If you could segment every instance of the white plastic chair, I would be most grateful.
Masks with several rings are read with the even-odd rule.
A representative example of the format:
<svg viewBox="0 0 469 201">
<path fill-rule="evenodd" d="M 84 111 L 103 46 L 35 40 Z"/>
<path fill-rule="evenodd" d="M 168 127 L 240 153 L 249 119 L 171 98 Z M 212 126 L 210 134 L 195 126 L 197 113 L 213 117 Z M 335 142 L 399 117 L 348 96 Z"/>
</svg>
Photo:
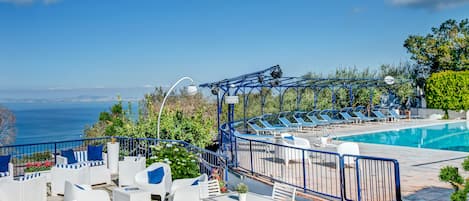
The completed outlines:
<svg viewBox="0 0 469 201">
<path fill-rule="evenodd" d="M 145 169 L 146 163 L 145 157 L 124 157 L 124 161 L 119 161 L 119 168 L 118 172 L 119 176 L 119 186 L 129 186 L 134 184 L 135 175 L 139 172 Z"/>
<path fill-rule="evenodd" d="M 199 186 L 188 186 L 190 187 L 180 188 L 176 189 L 174 193 L 171 197 L 173 198 L 168 200 L 172 201 L 200 201 L 199 195 L 200 193 Z"/>
<path fill-rule="evenodd" d="M 221 195 L 221 192 L 218 180 L 211 180 L 209 181 L 203 182 L 199 182 L 199 198 L 200 200 L 212 197 Z"/>
<path fill-rule="evenodd" d="M 161 198 L 161 200 L 165 200 L 166 194 L 170 192 L 172 183 L 172 179 L 170 167 L 168 164 L 164 163 L 154 163 L 142 171 L 138 172 L 135 176 L 135 184 L 139 187 L 149 192 L 153 195 L 159 195 Z M 164 169 L 164 176 L 163 181 L 158 184 L 152 184 L 148 183 L 148 171 L 150 171 L 154 170 L 159 167 L 163 167 Z"/>
<path fill-rule="evenodd" d="M 199 176 L 194 178 L 178 179 L 173 181 L 171 186 L 170 195 L 173 195 L 176 191 L 177 190 L 183 188 L 183 189 L 191 186 L 197 180 L 200 184 L 200 182 L 204 182 L 208 181 L 208 177 L 207 174 L 203 174 Z M 198 186 L 197 184 L 196 186 Z"/>
<path fill-rule="evenodd" d="M 65 181 L 65 188 L 64 201 L 110 201 L 110 199 L 109 195 L 106 191 L 102 190 L 92 190 L 90 185 L 73 184 L 69 181 Z"/>
<path fill-rule="evenodd" d="M 45 176 L 38 173 L 34 173 L 36 174 L 31 174 L 26 176 L 20 177 L 14 180 L 4 180 L 0 181 L 0 201 L 46 201 L 47 199 L 46 179 Z"/>
<path fill-rule="evenodd" d="M 311 146 L 309 140 L 303 138 L 295 137 L 294 137 L 290 134 L 286 133 L 282 133 L 281 135 L 282 139 L 281 144 L 290 147 L 276 146 L 275 146 L 277 157 L 278 157 L 284 160 L 285 165 L 288 166 L 289 162 L 292 161 L 300 161 L 300 163 L 303 159 L 303 151 L 302 149 L 311 149 Z M 309 157 L 309 153 L 305 150 L 304 156 L 306 161 L 311 165 L 311 161 Z M 285 138 L 288 137 L 293 137 L 293 141 Z M 302 148 L 300 149 L 296 149 L 292 147 L 300 148 Z"/>
<path fill-rule="evenodd" d="M 296 188 L 293 187 L 288 185 L 276 182 L 275 181 L 274 185 L 271 198 L 275 201 L 294 201 L 296 196 Z"/>
<path fill-rule="evenodd" d="M 359 145 L 357 143 L 351 142 L 347 142 L 340 144 L 337 148 L 337 152 L 338 152 L 340 156 L 342 156 L 346 154 L 349 155 L 360 155 L 359 149 Z M 347 156 L 345 157 L 344 158 L 344 164 L 349 166 L 354 164 L 355 161 L 353 157 Z"/>
</svg>

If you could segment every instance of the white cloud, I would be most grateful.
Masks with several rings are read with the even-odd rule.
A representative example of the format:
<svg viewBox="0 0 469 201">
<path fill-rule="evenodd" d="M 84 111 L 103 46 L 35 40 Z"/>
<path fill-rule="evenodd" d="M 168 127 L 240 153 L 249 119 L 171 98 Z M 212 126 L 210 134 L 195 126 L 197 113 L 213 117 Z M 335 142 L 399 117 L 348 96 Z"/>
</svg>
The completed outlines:
<svg viewBox="0 0 469 201">
<path fill-rule="evenodd" d="M 36 3 L 41 3 L 47 5 L 56 3 L 60 1 L 61 0 L 0 0 L 0 3 L 10 3 L 20 5 L 30 5 Z"/>
<path fill-rule="evenodd" d="M 392 4 L 396 6 L 402 6 L 407 7 L 420 8 L 434 10 L 440 10 L 448 8 L 460 6 L 464 4 L 469 3 L 469 0 L 388 0 Z"/>
</svg>

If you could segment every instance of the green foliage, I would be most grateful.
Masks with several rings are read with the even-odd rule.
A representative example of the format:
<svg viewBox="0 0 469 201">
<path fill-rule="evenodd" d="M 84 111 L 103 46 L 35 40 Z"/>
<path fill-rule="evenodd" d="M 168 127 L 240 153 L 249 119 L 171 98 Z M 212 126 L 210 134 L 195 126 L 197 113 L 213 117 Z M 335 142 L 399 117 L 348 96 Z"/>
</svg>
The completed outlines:
<svg viewBox="0 0 469 201">
<path fill-rule="evenodd" d="M 199 168 L 196 154 L 190 152 L 178 143 L 167 142 L 169 143 L 160 143 L 152 148 L 153 156 L 146 160 L 147 165 L 151 165 L 153 163 L 157 162 L 161 162 L 169 164 L 171 168 L 172 179 L 192 178 L 199 175 Z"/>
<path fill-rule="evenodd" d="M 458 72 L 452 71 L 442 71 L 444 72 L 435 73 L 430 76 L 427 80 L 425 90 L 428 107 L 442 109 L 446 111 L 451 110 L 469 110 L 469 71 L 462 71 Z"/>
<path fill-rule="evenodd" d="M 453 186 L 454 190 L 450 198 L 451 201 L 466 201 L 467 199 L 467 195 L 469 192 L 469 178 L 464 179 L 458 172 L 458 168 L 450 166 L 446 166 L 440 170 L 439 178 L 443 181 L 448 182 Z M 469 171 L 469 157 L 467 157 L 462 164 L 463 167 L 465 171 Z"/>
<path fill-rule="evenodd" d="M 459 24 L 456 20 L 450 19 L 441 24 L 439 27 L 435 27 L 431 29 L 431 33 L 426 35 L 427 36 L 413 35 L 409 36 L 405 41 L 404 46 L 411 55 L 411 59 L 415 61 L 418 65 L 429 67 L 431 73 L 433 73 L 445 70 L 453 70 L 457 71 L 464 70 L 469 70 L 469 19 L 460 20 Z"/>
<path fill-rule="evenodd" d="M 26 155 L 20 158 L 13 157 L 12 159 L 13 163 L 17 164 L 18 163 L 26 163 L 32 161 L 46 161 L 51 160 L 53 159 L 52 154 L 50 151 L 46 151 L 44 152 L 37 152 L 30 155 Z"/>
<path fill-rule="evenodd" d="M 457 183 L 458 184 L 462 184 L 463 182 L 463 178 L 459 175 L 458 170 L 458 168 L 450 166 L 446 166 L 440 170 L 440 172 L 439 176 L 440 180 L 447 182 Z"/>
<path fill-rule="evenodd" d="M 247 185 L 243 183 L 239 183 L 236 187 L 236 191 L 241 194 L 243 193 L 247 193 L 248 191 L 248 187 Z"/>
<path fill-rule="evenodd" d="M 168 99 L 162 114 L 160 124 L 160 139 L 167 139 L 182 140 L 203 148 L 211 144 L 214 137 L 216 119 L 216 108 L 214 104 L 206 100 L 199 94 L 195 96 L 188 96 L 182 92 Z M 130 104 L 125 110 L 121 101 L 111 107 L 109 112 L 102 112 L 99 117 L 98 122 L 84 131 L 87 137 L 113 136 L 142 137 L 146 137 L 157 138 L 157 123 L 159 107 L 165 95 L 161 88 L 151 94 L 147 94 L 143 100 L 139 102 L 138 115 L 136 119 L 132 114 L 132 109 Z"/>
</svg>

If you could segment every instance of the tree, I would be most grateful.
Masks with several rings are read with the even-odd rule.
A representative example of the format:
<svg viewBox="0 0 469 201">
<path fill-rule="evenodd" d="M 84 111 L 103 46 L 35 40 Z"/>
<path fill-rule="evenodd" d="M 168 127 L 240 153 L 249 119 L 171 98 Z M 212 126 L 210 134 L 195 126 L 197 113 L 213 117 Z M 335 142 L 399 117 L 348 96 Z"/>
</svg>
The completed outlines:
<svg viewBox="0 0 469 201">
<path fill-rule="evenodd" d="M 431 33 L 425 36 L 415 35 L 410 35 L 405 41 L 404 46 L 411 55 L 411 59 L 415 61 L 419 65 L 422 72 L 423 73 L 428 70 L 430 74 L 444 70 L 452 70 L 456 71 L 465 70 L 469 70 L 469 19 L 460 20 L 459 24 L 456 20 L 450 19 L 441 24 L 439 27 L 435 27 L 431 29 Z"/>
<path fill-rule="evenodd" d="M 14 142 L 16 137 L 16 133 L 15 124 L 16 119 L 14 115 L 11 111 L 4 107 L 0 106 L 0 146 L 9 144 Z"/>
</svg>

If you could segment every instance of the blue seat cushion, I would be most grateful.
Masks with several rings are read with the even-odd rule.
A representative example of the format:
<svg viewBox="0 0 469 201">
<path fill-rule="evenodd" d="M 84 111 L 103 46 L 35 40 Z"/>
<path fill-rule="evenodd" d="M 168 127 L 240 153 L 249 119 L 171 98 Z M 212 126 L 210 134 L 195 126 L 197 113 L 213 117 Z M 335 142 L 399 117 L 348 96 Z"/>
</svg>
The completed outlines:
<svg viewBox="0 0 469 201">
<path fill-rule="evenodd" d="M 283 138 L 289 140 L 294 141 L 294 137 L 291 135 L 290 136 L 286 136 Z"/>
<path fill-rule="evenodd" d="M 67 164 L 72 164 L 77 163 L 77 161 L 75 157 L 74 152 L 72 149 L 67 149 L 69 150 L 63 150 L 61 151 L 61 155 L 66 158 L 67 158 Z"/>
<path fill-rule="evenodd" d="M 0 172 L 8 172 L 9 170 L 9 164 L 11 156 L 12 155 L 1 155 L 0 158 Z"/>
<path fill-rule="evenodd" d="M 103 145 L 99 145 L 95 146 L 91 145 L 88 145 L 87 150 L 87 160 L 90 161 L 100 161 L 104 159 L 102 157 Z"/>
<path fill-rule="evenodd" d="M 148 176 L 148 183 L 153 184 L 160 184 L 164 177 L 164 168 L 162 167 L 160 167 L 153 170 L 147 172 Z"/>
<path fill-rule="evenodd" d="M 197 179 L 190 185 L 195 186 L 197 186 L 199 182 L 199 179 Z"/>
</svg>

